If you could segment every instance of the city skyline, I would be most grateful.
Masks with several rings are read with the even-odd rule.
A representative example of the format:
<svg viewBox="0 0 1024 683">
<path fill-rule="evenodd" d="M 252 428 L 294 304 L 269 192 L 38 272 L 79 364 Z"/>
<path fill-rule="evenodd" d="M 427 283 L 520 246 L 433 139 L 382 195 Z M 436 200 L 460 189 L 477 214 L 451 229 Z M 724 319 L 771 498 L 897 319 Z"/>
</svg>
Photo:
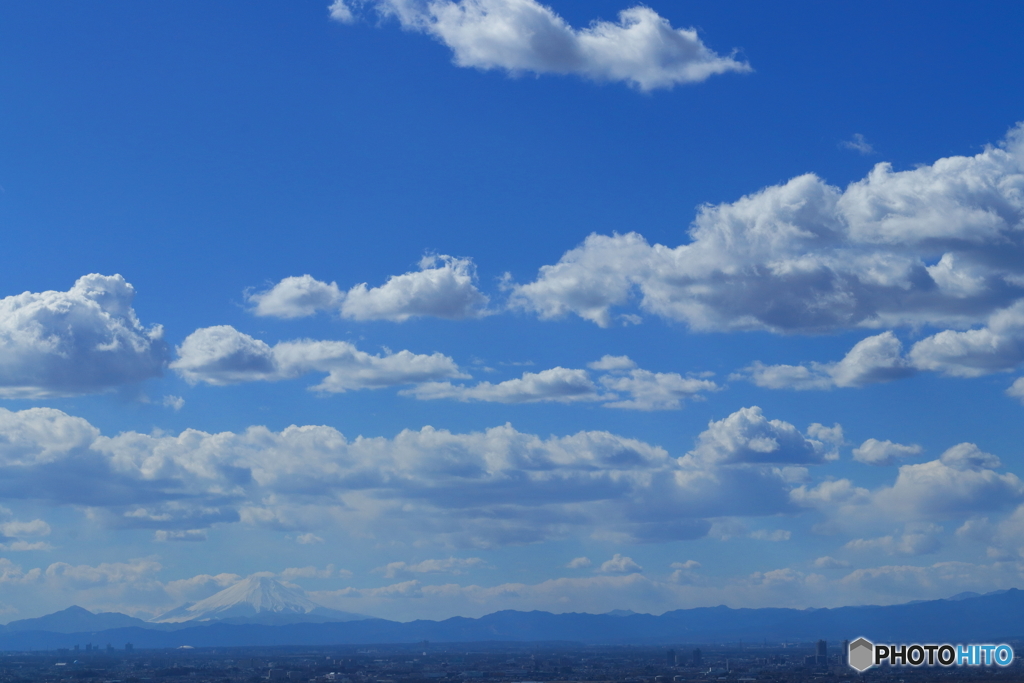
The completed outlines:
<svg viewBox="0 0 1024 683">
<path fill-rule="evenodd" d="M 43 615 L 72 605 L 148 618 L 258 575 L 279 578 L 328 608 L 397 620 L 478 616 L 505 609 L 601 613 L 619 609 L 656 614 L 687 607 L 821 607 L 897 603 L 1024 586 L 1024 136 L 1024 93 L 1011 85 L 1024 64 L 1014 4 L 770 8 L 746 4 L 477 0 L 335 0 L 276 6 L 11 5 L 0 13 L 0 227 L 5 243 L 0 274 L 0 623 Z"/>
</svg>

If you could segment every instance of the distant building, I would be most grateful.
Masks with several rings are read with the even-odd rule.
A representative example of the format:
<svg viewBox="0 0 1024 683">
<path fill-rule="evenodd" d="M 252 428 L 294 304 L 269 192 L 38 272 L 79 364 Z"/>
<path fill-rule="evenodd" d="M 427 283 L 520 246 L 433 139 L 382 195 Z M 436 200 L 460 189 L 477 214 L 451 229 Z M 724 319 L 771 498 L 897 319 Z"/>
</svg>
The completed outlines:
<svg viewBox="0 0 1024 683">
<path fill-rule="evenodd" d="M 667 666 L 673 667 L 677 666 L 677 660 L 676 651 L 673 649 L 669 649 L 666 654 Z"/>
<path fill-rule="evenodd" d="M 133 651 L 134 647 L 132 643 L 126 643 L 124 647 L 125 651 Z"/>
<path fill-rule="evenodd" d="M 816 645 L 815 664 L 819 666 L 827 666 L 828 662 L 827 651 L 827 640 L 819 640 Z"/>
<path fill-rule="evenodd" d="M 695 667 L 699 667 L 703 664 L 701 650 L 698 648 L 693 651 L 692 656 L 692 665 Z"/>
</svg>

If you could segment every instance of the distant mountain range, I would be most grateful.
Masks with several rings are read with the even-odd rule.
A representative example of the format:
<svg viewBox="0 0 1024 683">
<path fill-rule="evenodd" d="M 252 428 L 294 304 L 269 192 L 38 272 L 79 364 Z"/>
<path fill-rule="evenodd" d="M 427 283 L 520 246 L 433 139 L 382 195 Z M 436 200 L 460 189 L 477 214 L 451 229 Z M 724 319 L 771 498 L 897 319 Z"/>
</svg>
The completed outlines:
<svg viewBox="0 0 1024 683">
<path fill-rule="evenodd" d="M 413 643 L 426 640 L 433 642 L 534 641 L 567 641 L 592 644 L 669 644 L 727 642 L 841 640 L 865 636 L 877 642 L 987 642 L 1024 636 L 1024 591 L 1013 589 L 984 595 L 960 594 L 945 600 L 922 601 L 890 606 L 870 606 L 804 610 L 777 608 L 733 609 L 724 606 L 670 611 L 658 616 L 619 610 L 604 614 L 501 611 L 477 619 L 458 617 L 441 621 L 421 620 L 404 623 L 327 610 L 309 600 L 303 594 L 270 579 L 247 580 L 198 603 L 173 610 L 150 622 L 115 613 L 94 614 L 77 606 L 40 618 L 17 621 L 0 628 L 0 650 L 54 649 L 89 643 L 122 647 L 128 641 L 138 648 L 199 647 Z"/>
</svg>

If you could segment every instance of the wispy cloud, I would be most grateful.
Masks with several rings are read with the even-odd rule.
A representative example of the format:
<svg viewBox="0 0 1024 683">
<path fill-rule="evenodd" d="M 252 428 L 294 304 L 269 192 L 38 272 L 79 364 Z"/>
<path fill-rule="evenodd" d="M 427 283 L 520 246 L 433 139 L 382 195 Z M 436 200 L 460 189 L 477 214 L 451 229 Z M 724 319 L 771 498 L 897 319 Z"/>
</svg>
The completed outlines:
<svg viewBox="0 0 1024 683">
<path fill-rule="evenodd" d="M 851 140 L 844 141 L 839 144 L 844 148 L 856 151 L 863 155 L 871 155 L 875 153 L 874 147 L 866 140 L 864 135 L 860 133 L 855 133 Z"/>
</svg>

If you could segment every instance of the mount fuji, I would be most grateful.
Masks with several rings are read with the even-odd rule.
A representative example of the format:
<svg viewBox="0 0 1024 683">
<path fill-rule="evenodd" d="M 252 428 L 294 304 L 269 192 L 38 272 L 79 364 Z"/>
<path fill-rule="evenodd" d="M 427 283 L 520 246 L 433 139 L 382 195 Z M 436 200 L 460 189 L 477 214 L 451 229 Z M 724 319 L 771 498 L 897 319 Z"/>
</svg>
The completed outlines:
<svg viewBox="0 0 1024 683">
<path fill-rule="evenodd" d="M 152 623 L 169 624 L 181 624 L 187 622 L 207 623 L 211 622 L 272 625 L 279 624 L 340 622 L 370 619 L 368 616 L 326 608 L 313 602 L 299 589 L 291 588 L 273 579 L 263 576 L 251 576 L 201 601 L 182 605 L 150 620 Z"/>
</svg>

